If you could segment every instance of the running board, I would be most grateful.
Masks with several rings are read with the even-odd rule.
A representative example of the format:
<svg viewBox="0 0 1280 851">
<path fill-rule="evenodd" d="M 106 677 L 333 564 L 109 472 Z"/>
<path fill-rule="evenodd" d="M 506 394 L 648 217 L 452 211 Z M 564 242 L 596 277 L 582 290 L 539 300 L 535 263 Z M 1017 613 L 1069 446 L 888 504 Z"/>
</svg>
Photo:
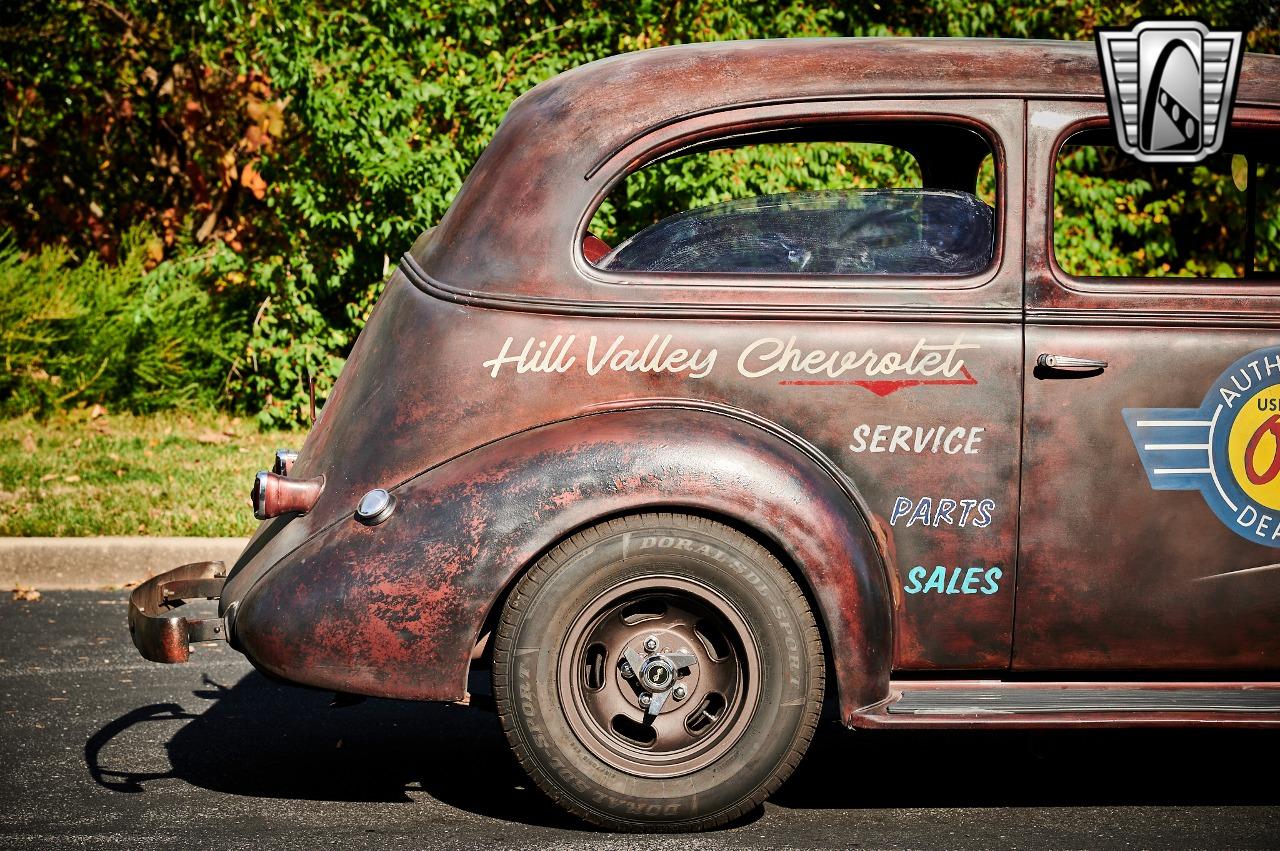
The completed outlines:
<svg viewBox="0 0 1280 851">
<path fill-rule="evenodd" d="M 955 727 L 1000 725 L 1030 727 L 1080 726 L 1180 726 L 1206 723 L 1245 726 L 1280 726 L 1280 683 L 1075 683 L 1071 682 L 1047 683 L 991 681 L 898 681 L 892 681 L 890 700 L 851 716 L 849 727 Z"/>
</svg>

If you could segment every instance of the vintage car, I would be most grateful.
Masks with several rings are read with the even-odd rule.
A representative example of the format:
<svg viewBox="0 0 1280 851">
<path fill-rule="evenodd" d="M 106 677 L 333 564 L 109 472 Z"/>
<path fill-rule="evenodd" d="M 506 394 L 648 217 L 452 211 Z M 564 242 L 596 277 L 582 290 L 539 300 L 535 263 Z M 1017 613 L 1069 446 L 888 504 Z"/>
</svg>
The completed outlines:
<svg viewBox="0 0 1280 851">
<path fill-rule="evenodd" d="M 1280 725 L 1280 58 L 1245 55 L 1223 148 L 1201 164 L 1147 166 L 1117 151 L 1094 45 L 990 40 L 822 39 L 699 44 L 625 54 L 566 72 L 519 97 L 442 220 L 403 256 L 303 446 L 253 482 L 254 511 L 263 522 L 236 564 L 188 564 L 137 587 L 129 610 L 134 642 L 149 660 L 187 662 L 193 642 L 224 639 L 269 677 L 341 694 L 428 701 L 467 701 L 471 670 L 491 674 L 493 703 L 518 761 L 552 800 L 593 824 L 624 830 L 689 830 L 726 824 L 757 808 L 797 766 L 825 709 L 850 728 Z M 734 174 L 731 157 L 765 146 L 897 164 L 827 188 L 780 179 L 771 193 L 734 188 L 607 240 L 591 230 L 594 213 L 635 175 L 676 162 L 686 175 Z M 1095 263 L 1066 255 L 1081 221 L 1149 216 L 1111 200 L 1071 210 L 1054 183 L 1071 179 L 1087 201 L 1118 180 L 1203 194 L 1217 237 L 1196 249 L 1205 277 L 1178 275 L 1153 247 Z M 1202 226 L 1169 203 L 1145 224 L 1182 241 Z M 217 598 L 217 616 L 186 616 L 182 603 Z"/>
</svg>

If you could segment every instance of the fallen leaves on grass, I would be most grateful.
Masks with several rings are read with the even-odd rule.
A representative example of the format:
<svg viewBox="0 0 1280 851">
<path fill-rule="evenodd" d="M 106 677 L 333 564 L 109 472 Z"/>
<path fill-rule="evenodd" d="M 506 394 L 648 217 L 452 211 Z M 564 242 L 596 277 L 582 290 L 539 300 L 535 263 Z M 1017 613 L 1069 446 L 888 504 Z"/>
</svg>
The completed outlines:
<svg viewBox="0 0 1280 851">
<path fill-rule="evenodd" d="M 41 600 L 41 593 L 36 589 L 19 585 L 12 588 L 12 597 L 13 601 L 35 602 Z"/>
<path fill-rule="evenodd" d="M 197 436 L 197 442 L 204 444 L 223 444 L 229 442 L 231 438 L 227 434 L 209 431 L 206 431 Z"/>
</svg>

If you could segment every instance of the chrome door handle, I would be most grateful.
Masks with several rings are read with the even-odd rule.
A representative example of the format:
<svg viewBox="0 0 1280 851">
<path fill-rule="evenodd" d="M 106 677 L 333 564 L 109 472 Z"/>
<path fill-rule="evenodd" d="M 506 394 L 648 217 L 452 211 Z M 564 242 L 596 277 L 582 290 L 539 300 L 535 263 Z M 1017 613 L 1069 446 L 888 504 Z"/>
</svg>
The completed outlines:
<svg viewBox="0 0 1280 851">
<path fill-rule="evenodd" d="M 1107 361 L 1069 356 L 1050 354 L 1040 354 L 1037 359 L 1037 365 L 1045 368 L 1070 371 L 1082 371 L 1105 370 L 1109 365 Z"/>
</svg>

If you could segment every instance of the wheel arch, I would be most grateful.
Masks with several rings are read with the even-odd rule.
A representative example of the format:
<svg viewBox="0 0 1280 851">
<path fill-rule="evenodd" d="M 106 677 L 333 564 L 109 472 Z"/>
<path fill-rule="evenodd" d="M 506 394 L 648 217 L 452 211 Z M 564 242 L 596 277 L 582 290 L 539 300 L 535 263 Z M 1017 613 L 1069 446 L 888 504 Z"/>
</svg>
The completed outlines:
<svg viewBox="0 0 1280 851">
<path fill-rule="evenodd" d="M 493 599 L 477 638 L 493 631 L 508 598 L 521 579 L 545 554 L 582 531 L 621 517 L 660 512 L 685 514 L 719 522 L 753 539 L 779 561 L 801 588 L 814 614 L 825 650 L 828 681 L 835 683 L 842 719 L 888 696 L 888 682 L 892 653 L 892 595 L 888 589 L 891 567 L 891 550 L 860 490 L 847 474 L 814 445 L 774 422 L 744 410 L 724 405 L 689 400 L 647 399 L 603 407 L 587 416 L 628 411 L 697 411 L 741 422 L 779 439 L 809 460 L 816 467 L 828 475 L 846 497 L 865 530 L 862 539 L 869 544 L 875 557 L 869 567 L 884 578 L 885 594 L 879 609 L 890 617 L 883 640 L 883 665 L 876 665 L 877 675 L 865 690 L 834 664 L 833 652 L 854 637 L 827 609 L 812 576 L 805 569 L 796 550 L 777 529 L 764 528 L 724 505 L 715 506 L 684 501 L 675 496 L 667 501 L 629 507 L 592 517 L 548 540 L 514 572 Z"/>
<path fill-rule="evenodd" d="M 691 405 L 639 404 L 619 409 L 601 410 L 515 433 L 420 474 L 394 489 L 397 511 L 383 523 L 370 527 L 349 517 L 295 551 L 264 576 L 242 600 L 237 618 L 238 645 L 257 666 L 293 682 L 355 693 L 423 700 L 455 700 L 465 695 L 472 651 L 483 627 L 520 575 L 558 542 L 609 517 L 652 511 L 676 511 L 710 517 L 743 530 L 777 554 L 811 597 L 834 674 L 843 719 L 887 697 L 892 654 L 892 600 L 883 545 L 853 484 L 804 441 L 749 415 Z"/>
</svg>

